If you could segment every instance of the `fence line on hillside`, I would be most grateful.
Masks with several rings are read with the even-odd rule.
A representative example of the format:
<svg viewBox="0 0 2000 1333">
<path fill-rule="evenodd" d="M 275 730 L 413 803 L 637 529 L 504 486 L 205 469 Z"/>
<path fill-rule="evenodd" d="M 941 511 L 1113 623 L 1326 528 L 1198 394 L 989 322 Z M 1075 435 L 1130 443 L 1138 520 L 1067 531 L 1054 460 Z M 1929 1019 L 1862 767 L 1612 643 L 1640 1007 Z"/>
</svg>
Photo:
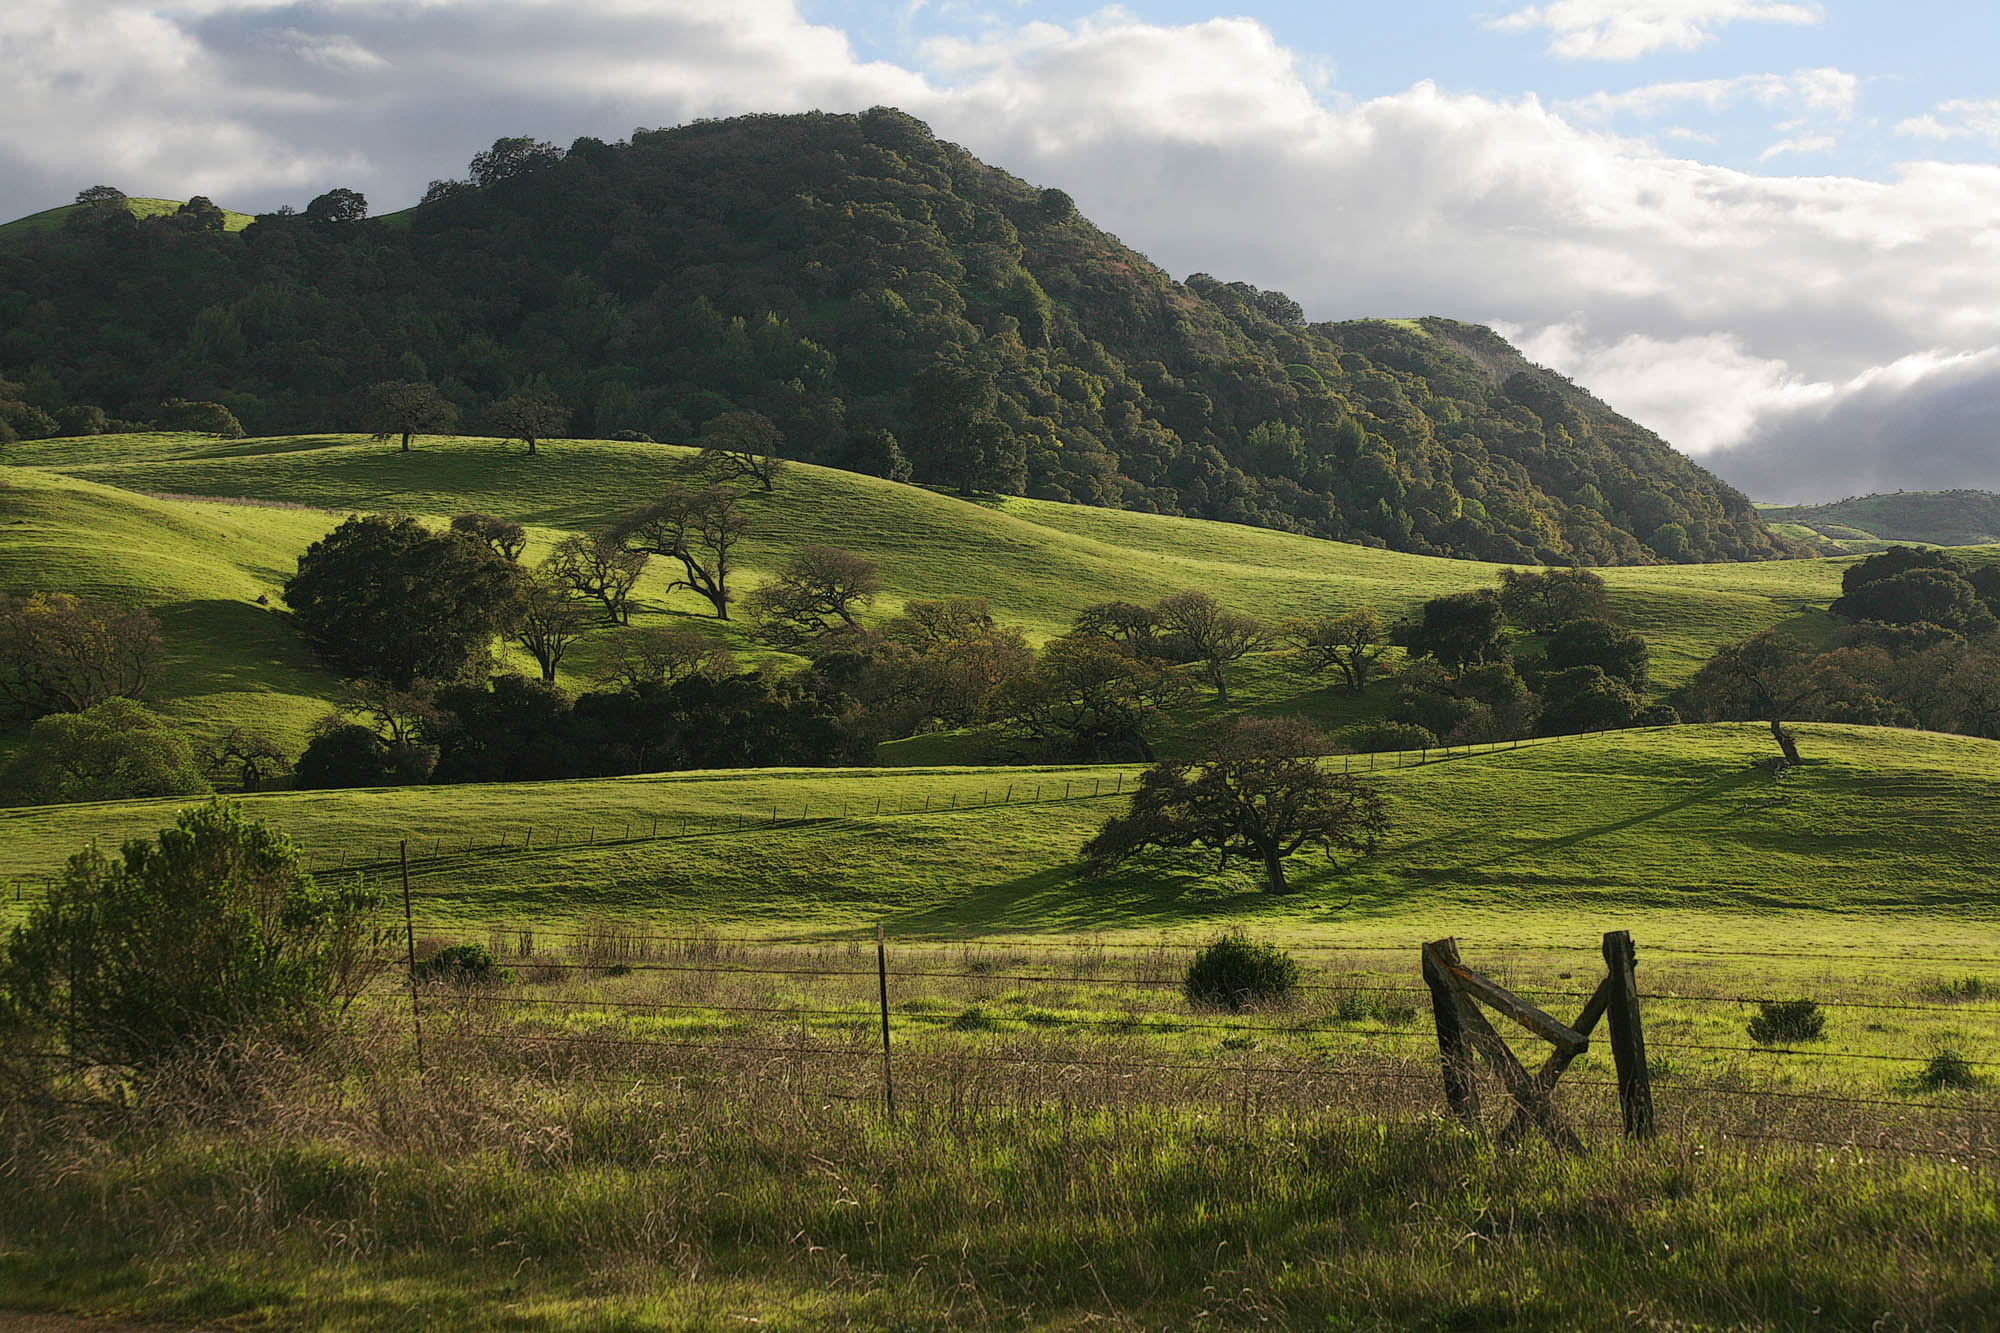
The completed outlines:
<svg viewBox="0 0 2000 1333">
<path fill-rule="evenodd" d="M 398 865 L 397 847 L 407 840 L 413 874 L 423 875 L 494 857 L 516 857 L 587 848 L 808 828 L 829 829 L 853 820 L 931 815 L 1014 806 L 1049 805 L 1125 796 L 1127 776 L 1120 772 L 1102 776 L 983 783 L 963 801 L 958 791 L 900 799 L 849 796 L 820 802 L 798 797 L 798 814 L 787 813 L 790 802 L 758 802 L 758 809 L 725 813 L 608 811 L 566 819 L 510 822 L 492 842 L 494 821 L 479 819 L 476 832 L 395 837 L 380 844 L 380 854 L 362 854 L 343 847 L 337 854 L 304 848 L 304 867 L 312 874 L 382 873 Z M 1663 727 L 1632 727 L 1470 744 L 1325 756 L 1342 761 L 1344 774 L 1359 776 L 1479 758 L 1607 734 L 1667 730 Z M 0 878 L 0 901 L 24 902 L 32 889 L 45 893 L 57 876 L 46 874 Z M 892 777 L 910 769 L 871 769 L 867 782 Z M 488 790 L 512 784 L 456 784 Z"/>
</svg>

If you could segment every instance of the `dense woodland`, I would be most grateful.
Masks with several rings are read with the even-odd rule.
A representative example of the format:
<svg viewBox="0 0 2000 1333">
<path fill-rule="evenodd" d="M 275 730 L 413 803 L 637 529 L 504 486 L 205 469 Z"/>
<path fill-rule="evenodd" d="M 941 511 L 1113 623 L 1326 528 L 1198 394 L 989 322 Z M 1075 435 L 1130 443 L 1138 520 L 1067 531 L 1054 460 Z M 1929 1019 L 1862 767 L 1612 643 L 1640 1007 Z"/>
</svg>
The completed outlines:
<svg viewBox="0 0 2000 1333">
<path fill-rule="evenodd" d="M 353 429 L 384 383 L 434 385 L 469 430 L 491 429 L 497 403 L 549 400 L 573 435 L 690 441 L 725 413 L 757 412 L 778 423 L 784 455 L 920 482 L 1242 522 L 1404 550 L 1520 563 L 1597 564 L 1758 559 L 1796 552 L 1767 530 L 1745 498 L 1561 377 L 1530 365 L 1491 331 L 1443 320 L 1309 324 L 1287 296 L 1197 274 L 1180 284 L 1079 216 L 1061 190 L 1038 190 L 938 139 L 909 115 L 882 108 L 857 115 L 758 116 L 635 133 L 629 143 L 501 141 L 408 213 L 370 220 L 361 196 L 340 189 L 231 233 L 212 204 L 141 222 L 112 190 L 93 190 L 62 227 L 5 235 L 0 252 L 0 438 L 96 430 L 123 420 L 184 420 L 198 404 L 220 404 L 251 433 Z"/>
</svg>

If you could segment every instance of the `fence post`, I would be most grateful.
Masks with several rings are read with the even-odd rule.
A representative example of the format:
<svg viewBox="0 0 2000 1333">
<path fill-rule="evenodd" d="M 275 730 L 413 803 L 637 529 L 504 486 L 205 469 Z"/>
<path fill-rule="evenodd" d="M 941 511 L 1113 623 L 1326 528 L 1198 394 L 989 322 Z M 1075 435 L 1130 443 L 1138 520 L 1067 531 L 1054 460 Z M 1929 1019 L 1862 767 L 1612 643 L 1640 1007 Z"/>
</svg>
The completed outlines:
<svg viewBox="0 0 2000 1333">
<path fill-rule="evenodd" d="M 1457 965 L 1459 961 L 1455 940 L 1448 938 L 1423 945 L 1422 952 L 1422 975 L 1430 991 L 1441 1057 L 1446 1097 L 1449 1108 L 1475 1133 L 1479 1124 L 1479 1099 L 1472 1069 L 1472 1054 L 1460 1016 L 1456 994 L 1439 964 Z"/>
<path fill-rule="evenodd" d="M 406 958 L 408 983 L 410 995 L 417 1067 L 421 1078 L 426 1072 L 417 982 L 415 974 L 414 942 L 408 862 L 408 842 L 404 839 L 399 846 L 399 856 L 406 927 Z"/>
<path fill-rule="evenodd" d="M 1612 931 L 1603 936 L 1603 955 L 1608 968 L 1611 990 L 1607 1011 L 1626 1136 L 1644 1139 L 1653 1136 L 1655 1128 L 1649 1076 L 1635 978 L 1636 950 L 1628 931 Z"/>
<path fill-rule="evenodd" d="M 886 1111 L 892 1118 L 895 1113 L 890 1051 L 890 1024 L 886 982 L 886 943 L 885 926 L 878 922 L 878 976 L 882 1046 L 882 1062 Z"/>
<path fill-rule="evenodd" d="M 524 834 L 523 851 L 532 850 L 532 835 L 533 829 L 531 824 L 527 828 Z"/>
</svg>

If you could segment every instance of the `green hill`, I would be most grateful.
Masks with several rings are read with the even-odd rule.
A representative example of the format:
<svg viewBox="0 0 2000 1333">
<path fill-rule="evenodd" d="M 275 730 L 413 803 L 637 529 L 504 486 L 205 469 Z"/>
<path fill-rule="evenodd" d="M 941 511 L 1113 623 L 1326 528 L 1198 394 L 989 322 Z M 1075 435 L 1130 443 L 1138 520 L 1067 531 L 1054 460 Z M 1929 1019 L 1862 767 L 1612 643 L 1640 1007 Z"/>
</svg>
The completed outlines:
<svg viewBox="0 0 2000 1333">
<path fill-rule="evenodd" d="M 160 434 L 17 445 L 21 466 L 0 470 L 7 487 L 0 588 L 69 590 L 150 606 L 161 616 L 175 660 L 159 694 L 165 708 L 207 733 L 253 718 L 295 744 L 336 688 L 273 609 L 302 549 L 352 510 L 405 510 L 439 518 L 472 508 L 529 524 L 532 560 L 565 533 L 599 524 L 650 493 L 686 451 L 669 446 L 593 441 L 554 441 L 534 458 L 489 440 L 425 439 L 409 454 L 353 436 L 230 441 Z M 1084 605 L 1116 598 L 1143 601 L 1194 587 L 1264 619 L 1366 605 L 1392 617 L 1440 593 L 1495 585 L 1501 566 L 1386 551 L 1239 525 L 1011 498 L 976 502 L 845 471 L 801 465 L 789 472 L 774 495 L 751 498 L 753 524 L 737 586 L 750 588 L 800 545 L 821 542 L 853 548 L 878 562 L 886 591 L 872 614 L 892 615 L 906 597 L 987 596 L 997 616 L 1041 638 L 1063 631 Z M 1749 564 L 1656 566 L 1605 570 L 1618 613 L 1650 639 L 1659 689 L 1676 686 L 1720 645 L 1777 623 L 1813 635 L 1827 628 L 1823 606 L 1839 593 L 1839 562 L 1796 561 Z M 1332 726 L 1381 705 L 1306 688 L 1269 655 L 1244 665 L 1243 701 L 1255 709 L 1305 712 Z M 764 654 L 738 623 L 718 625 L 691 594 L 666 595 L 657 565 L 640 585 L 638 623 L 685 623 L 718 634 L 749 660 Z M 923 761 L 966 753 L 935 738 L 891 747 L 884 758 Z M 596 658 L 588 638 L 565 665 L 565 683 L 581 684 Z"/>
<path fill-rule="evenodd" d="M 70 217 L 81 209 L 83 205 L 72 204 L 57 207 L 0 224 L 0 244 L 37 234 L 59 231 Z M 181 208 L 185 201 L 134 197 L 126 200 L 127 209 L 132 217 L 142 220 L 171 216 Z M 224 231 L 239 232 L 251 225 L 254 216 L 224 209 Z"/>
<path fill-rule="evenodd" d="M 1071 200 L 984 164 L 898 111 L 748 117 L 478 160 L 476 182 L 445 183 L 407 217 L 337 222 L 271 213 L 238 234 L 152 223 L 39 229 L 0 249 L 0 373 L 40 368 L 43 393 L 146 421 L 171 397 L 225 403 L 251 432 L 351 430 L 375 381 L 430 380 L 474 423 L 494 400 L 526 391 L 561 399 L 578 434 L 685 442 L 721 412 L 754 409 L 779 423 L 795 458 L 959 488 L 1238 522 L 1420 553 L 1528 563 L 1626 564 L 1767 558 L 1788 553 L 1742 496 L 1560 376 L 1532 365 L 1490 330 L 1440 319 L 1309 324 L 1289 297 L 1197 273 L 1181 283 L 1075 213 Z"/>
<path fill-rule="evenodd" d="M 1944 546 L 1987 545 L 2000 542 L 2000 495 L 1979 489 L 1866 495 L 1822 505 L 1760 507 L 1766 521 L 1774 525 L 1799 525 L 1834 541 L 1883 543 L 1910 542 Z"/>
</svg>

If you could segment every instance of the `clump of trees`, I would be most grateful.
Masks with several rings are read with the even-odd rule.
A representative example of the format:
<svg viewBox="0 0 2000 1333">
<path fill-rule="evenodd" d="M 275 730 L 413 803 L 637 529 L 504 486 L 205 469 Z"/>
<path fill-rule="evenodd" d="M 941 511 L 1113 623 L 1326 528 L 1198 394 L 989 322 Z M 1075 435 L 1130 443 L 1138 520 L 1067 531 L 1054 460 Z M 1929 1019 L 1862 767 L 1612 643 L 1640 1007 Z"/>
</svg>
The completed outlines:
<svg viewBox="0 0 2000 1333">
<path fill-rule="evenodd" d="M 39 592 L 19 597 L 0 592 L 0 723 L 14 724 L 53 713 L 78 713 L 114 698 L 141 696 L 158 671 L 163 651 L 157 620 L 145 611 L 82 599 L 65 593 Z"/>
<path fill-rule="evenodd" d="M 0 774 L 0 791 L 14 801 L 32 804 L 198 794 L 211 790 L 203 769 L 188 741 L 164 720 L 134 700 L 117 696 L 76 712 L 51 713 L 36 720 Z"/>
<path fill-rule="evenodd" d="M 1767 722 L 1787 764 L 1799 762 L 1797 736 L 1786 723 L 1812 721 L 1915 727 L 2000 739 L 2000 568 L 1974 565 L 1946 551 L 1896 546 L 1857 562 L 1843 572 L 1843 592 L 1830 608 L 1849 623 L 1828 645 L 1815 645 L 1784 631 L 1768 630 L 1719 650 L 1676 697 L 1684 713 L 1702 720 L 1739 720 Z"/>
<path fill-rule="evenodd" d="M 283 592 L 296 622 L 320 658 L 349 676 L 377 678 L 406 691 L 418 680 L 448 680 L 485 667 L 494 635 L 516 623 L 521 581 L 515 565 L 483 543 L 456 532 L 435 535 L 411 517 L 353 516 L 307 549 Z"/>
<path fill-rule="evenodd" d="M 1200 762 L 1163 761 L 1144 772 L 1128 813 L 1110 818 L 1082 850 L 1092 872 L 1107 870 L 1146 850 L 1204 850 L 1216 854 L 1224 865 L 1232 857 L 1245 857 L 1261 867 L 1267 891 L 1279 895 L 1291 890 L 1283 862 L 1308 845 L 1323 851 L 1331 863 L 1340 852 L 1371 853 L 1388 825 L 1386 806 L 1376 788 L 1326 767 L 1319 759 L 1331 749 L 1330 742 L 1308 724 L 1296 718 L 1239 718 L 1204 749 Z"/>
</svg>

